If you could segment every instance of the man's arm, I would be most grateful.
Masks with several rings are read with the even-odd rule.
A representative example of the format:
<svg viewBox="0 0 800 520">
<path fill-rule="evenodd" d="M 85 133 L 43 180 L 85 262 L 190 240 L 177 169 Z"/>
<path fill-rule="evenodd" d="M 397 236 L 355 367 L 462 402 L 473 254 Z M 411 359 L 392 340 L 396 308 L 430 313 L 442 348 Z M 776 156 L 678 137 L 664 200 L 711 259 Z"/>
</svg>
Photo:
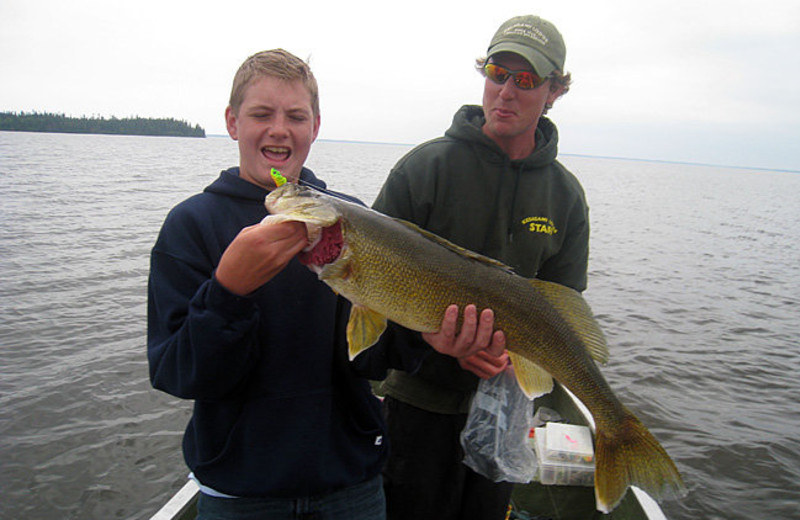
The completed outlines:
<svg viewBox="0 0 800 520">
<path fill-rule="evenodd" d="M 457 305 L 452 305 L 447 308 L 440 330 L 435 333 L 423 333 L 421 337 L 438 352 L 457 358 L 460 366 L 481 378 L 488 379 L 500 373 L 508 364 L 508 356 L 505 350 L 505 336 L 501 330 L 494 331 L 494 315 L 492 309 L 484 309 L 478 317 L 476 305 L 467 305 L 464 310 L 463 323 L 460 330 L 456 331 L 459 310 Z"/>
</svg>

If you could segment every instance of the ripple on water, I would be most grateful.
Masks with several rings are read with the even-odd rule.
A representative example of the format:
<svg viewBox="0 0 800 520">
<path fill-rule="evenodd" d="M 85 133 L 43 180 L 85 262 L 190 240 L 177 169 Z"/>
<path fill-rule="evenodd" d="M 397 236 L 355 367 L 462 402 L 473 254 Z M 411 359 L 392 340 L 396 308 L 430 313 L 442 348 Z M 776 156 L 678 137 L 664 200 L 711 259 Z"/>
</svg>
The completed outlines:
<svg viewBox="0 0 800 520">
<path fill-rule="evenodd" d="M 145 356 L 146 284 L 149 252 L 168 209 L 214 180 L 220 170 L 237 162 L 236 144 L 226 139 L 193 140 L 0 132 L 0 210 L 4 219 L 0 232 L 0 350 L 4 371 L 0 383 L 0 451 L 3 488 L 0 518 L 146 518 L 187 479 L 179 444 L 192 405 L 150 389 Z M 794 377 L 800 370 L 798 306 L 800 226 L 785 225 L 796 220 L 800 175 L 565 156 L 564 162 L 582 180 L 592 211 L 592 248 L 587 298 L 609 340 L 611 359 L 602 371 L 622 401 L 638 414 L 673 456 L 691 491 L 685 499 L 663 504 L 669 519 L 794 518 L 800 498 L 796 484 L 800 479 L 800 418 L 795 410 L 800 388 Z M 310 164 L 335 188 L 372 202 L 390 167 L 410 147 L 345 143 L 316 142 Z"/>
</svg>

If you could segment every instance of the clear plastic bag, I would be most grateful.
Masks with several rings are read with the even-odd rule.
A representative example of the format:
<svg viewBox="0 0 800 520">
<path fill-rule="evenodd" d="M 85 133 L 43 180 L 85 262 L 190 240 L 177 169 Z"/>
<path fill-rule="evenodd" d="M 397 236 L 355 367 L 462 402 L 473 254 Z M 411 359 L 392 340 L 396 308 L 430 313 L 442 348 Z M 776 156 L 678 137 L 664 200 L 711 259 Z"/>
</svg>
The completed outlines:
<svg viewBox="0 0 800 520">
<path fill-rule="evenodd" d="M 520 389 L 513 371 L 513 367 L 509 366 L 505 371 L 490 379 L 481 381 L 472 401 L 467 421 L 461 435 L 461 443 L 465 453 L 464 463 L 478 473 L 496 482 L 502 481 L 525 483 L 532 481 L 536 471 L 536 459 L 532 449 L 527 441 L 532 422 L 533 404 Z"/>
</svg>

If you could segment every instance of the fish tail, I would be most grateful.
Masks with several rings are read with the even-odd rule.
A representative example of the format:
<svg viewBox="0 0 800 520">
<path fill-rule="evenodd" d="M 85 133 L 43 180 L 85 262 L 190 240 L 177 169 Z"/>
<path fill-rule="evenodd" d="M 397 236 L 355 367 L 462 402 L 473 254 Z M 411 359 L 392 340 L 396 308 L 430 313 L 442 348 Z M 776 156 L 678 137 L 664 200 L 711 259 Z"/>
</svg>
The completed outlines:
<svg viewBox="0 0 800 520">
<path fill-rule="evenodd" d="M 607 513 L 614 509 L 623 498 L 629 486 L 634 485 L 640 488 L 657 500 L 668 497 L 678 497 L 686 494 L 684 483 L 674 463 L 660 444 L 642 423 L 630 411 L 626 410 L 619 427 L 612 431 L 597 429 L 596 448 L 595 492 L 598 510 Z"/>
</svg>

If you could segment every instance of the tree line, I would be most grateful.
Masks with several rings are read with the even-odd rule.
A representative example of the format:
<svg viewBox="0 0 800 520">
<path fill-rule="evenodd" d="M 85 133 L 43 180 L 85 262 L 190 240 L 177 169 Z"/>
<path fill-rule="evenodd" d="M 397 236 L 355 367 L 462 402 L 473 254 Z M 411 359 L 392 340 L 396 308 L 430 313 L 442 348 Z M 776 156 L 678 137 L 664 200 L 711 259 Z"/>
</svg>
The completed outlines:
<svg viewBox="0 0 800 520">
<path fill-rule="evenodd" d="M 192 126 L 187 122 L 170 118 L 146 118 L 136 117 L 119 119 L 113 116 L 109 119 L 101 117 L 69 117 L 63 114 L 46 113 L 6 112 L 0 112 L 0 130 L 38 132 L 133 135 L 158 136 L 205 137 L 205 130 L 198 125 Z"/>
</svg>

